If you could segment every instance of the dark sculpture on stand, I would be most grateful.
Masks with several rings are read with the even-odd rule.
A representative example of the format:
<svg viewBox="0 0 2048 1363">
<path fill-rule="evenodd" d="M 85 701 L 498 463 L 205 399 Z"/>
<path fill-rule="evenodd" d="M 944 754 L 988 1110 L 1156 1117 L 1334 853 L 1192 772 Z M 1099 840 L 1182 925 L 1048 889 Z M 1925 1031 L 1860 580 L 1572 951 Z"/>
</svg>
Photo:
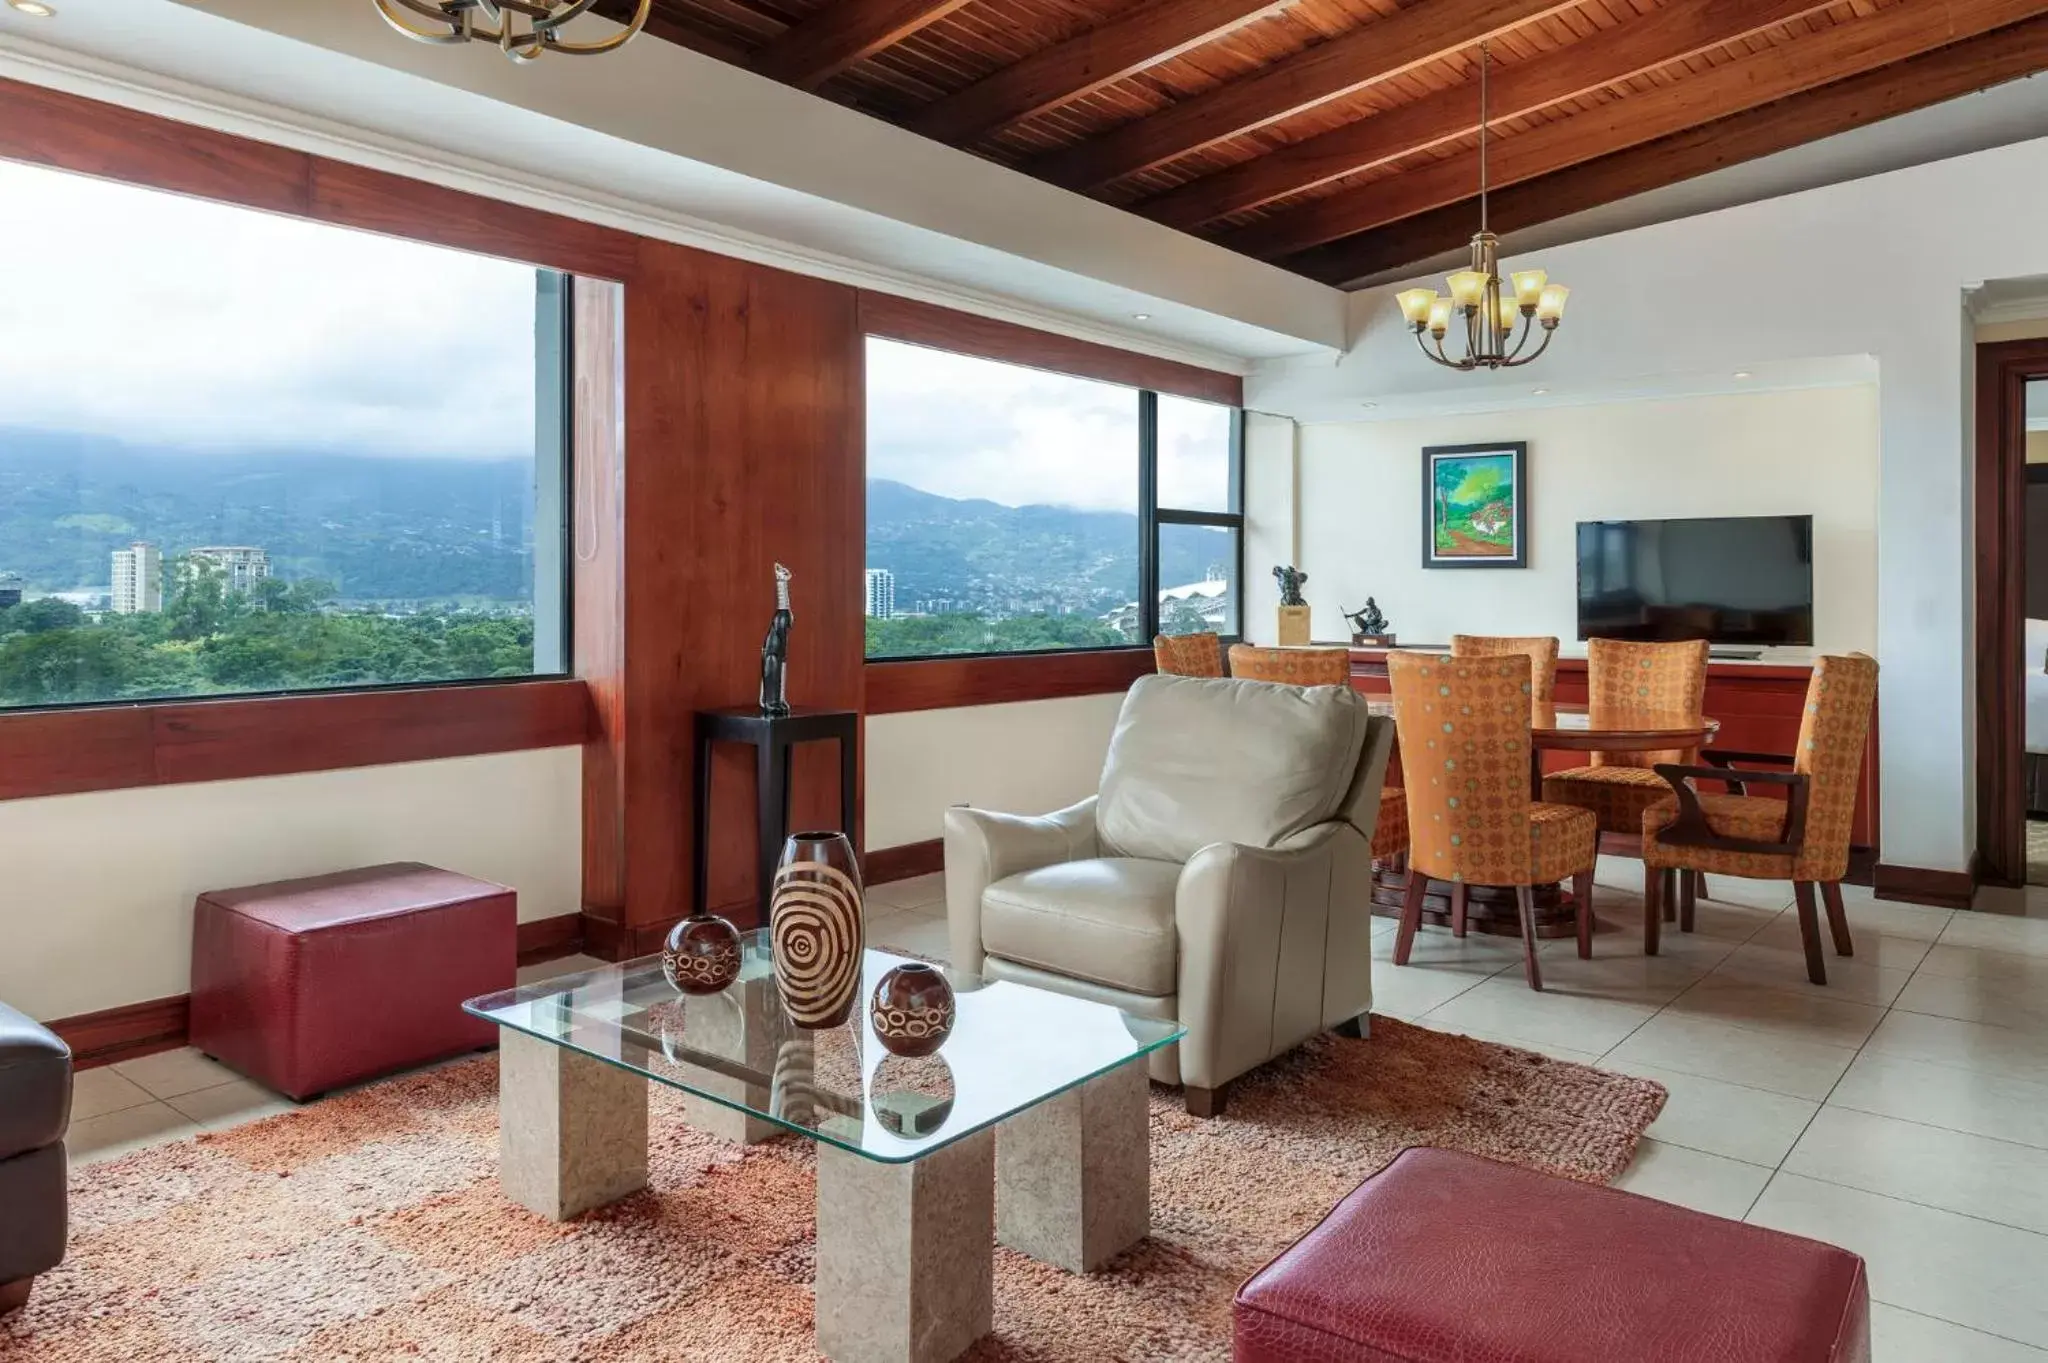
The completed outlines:
<svg viewBox="0 0 2048 1363">
<path fill-rule="evenodd" d="M 1353 644 L 1394 647 L 1395 639 L 1388 622 L 1373 598 L 1369 596 L 1364 608 L 1358 611 L 1345 613 L 1353 628 L 1352 640 Z"/>
<path fill-rule="evenodd" d="M 793 621 L 789 585 L 793 574 L 784 566 L 777 562 L 774 567 L 777 608 L 763 644 L 759 706 L 762 714 L 770 716 L 788 716 L 791 712 L 786 693 L 786 669 L 789 634 Z"/>
<path fill-rule="evenodd" d="M 1273 574 L 1281 593 L 1280 606 L 1297 607 L 1308 605 L 1301 593 L 1301 587 L 1308 579 L 1307 574 L 1289 565 L 1284 565 L 1273 568 Z"/>
</svg>

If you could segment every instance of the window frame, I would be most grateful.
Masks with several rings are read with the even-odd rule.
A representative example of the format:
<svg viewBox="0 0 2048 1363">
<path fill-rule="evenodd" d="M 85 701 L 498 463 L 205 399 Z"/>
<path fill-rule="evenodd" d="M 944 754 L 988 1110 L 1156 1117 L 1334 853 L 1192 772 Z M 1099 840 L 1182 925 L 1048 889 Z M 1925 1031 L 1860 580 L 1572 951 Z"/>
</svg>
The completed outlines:
<svg viewBox="0 0 2048 1363">
<path fill-rule="evenodd" d="M 868 667 L 902 668 L 932 663 L 1074 658 L 1142 651 L 1149 657 L 1159 626 L 1159 528 L 1164 525 L 1191 525 L 1230 529 L 1235 532 L 1236 633 L 1220 635 L 1226 644 L 1242 639 L 1244 592 L 1244 414 L 1241 391 L 1232 399 L 1221 399 L 1213 392 L 1189 392 L 1180 384 L 1165 388 L 1130 382 L 1128 366 L 1118 365 L 1119 373 L 1082 372 L 1077 366 L 1044 363 L 1042 355 L 1024 358 L 942 343 L 925 335 L 914 338 L 874 328 L 863 307 L 862 343 L 882 339 L 1010 366 L 1033 369 L 1132 388 L 1138 400 L 1138 492 L 1137 505 L 1139 641 L 1118 645 L 1082 645 L 1060 648 L 865 655 Z M 1231 415 L 1228 460 L 1227 512 L 1204 512 L 1158 506 L 1158 402 L 1163 390 L 1171 396 L 1227 407 Z M 1106 688 L 1075 680 L 1095 673 L 1104 682 L 1121 678 L 1127 669 L 1112 664 L 1090 668 L 1083 664 L 1048 676 L 1049 695 L 1086 694 Z M 998 693 L 1020 689 L 1013 670 L 963 669 L 961 677 L 1003 678 Z M 890 693 L 884 699 L 881 713 L 928 707 L 912 703 L 913 696 Z M 1124 352 L 1132 362 L 1147 359 Z M 1125 677 L 1114 689 L 1129 685 Z M 1011 326 L 975 319 L 992 326 Z"/>
</svg>

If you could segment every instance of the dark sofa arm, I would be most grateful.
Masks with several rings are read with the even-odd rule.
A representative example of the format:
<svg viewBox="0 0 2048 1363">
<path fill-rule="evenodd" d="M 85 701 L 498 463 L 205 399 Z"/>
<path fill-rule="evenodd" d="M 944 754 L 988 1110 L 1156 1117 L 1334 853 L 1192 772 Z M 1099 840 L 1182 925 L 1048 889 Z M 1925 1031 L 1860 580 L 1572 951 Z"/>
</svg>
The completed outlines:
<svg viewBox="0 0 2048 1363">
<path fill-rule="evenodd" d="M 0 1003 L 0 1160 L 60 1142 L 68 1130 L 72 1093 L 72 1063 L 70 1049 L 54 1033 L 13 1008 Z"/>
</svg>

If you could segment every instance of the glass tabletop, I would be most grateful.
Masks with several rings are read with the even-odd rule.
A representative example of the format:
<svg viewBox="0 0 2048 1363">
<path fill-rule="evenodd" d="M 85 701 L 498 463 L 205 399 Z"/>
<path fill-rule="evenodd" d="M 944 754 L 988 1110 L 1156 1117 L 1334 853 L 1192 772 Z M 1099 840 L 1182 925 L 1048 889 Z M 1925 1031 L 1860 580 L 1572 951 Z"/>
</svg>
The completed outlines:
<svg viewBox="0 0 2048 1363">
<path fill-rule="evenodd" d="M 1597 736 L 1605 733 L 1634 737 L 1668 735 L 1676 739 L 1703 736 L 1710 742 L 1720 727 L 1718 720 L 1682 711 L 1610 706 L 1595 709 L 1582 702 L 1536 702 L 1532 705 L 1532 729 L 1540 734 Z M 1367 697 L 1371 713 L 1392 717 L 1394 708 L 1392 696 L 1378 695 Z"/>
<path fill-rule="evenodd" d="M 1029 986 L 944 970 L 956 994 L 956 1022 L 944 1046 L 929 1058 L 900 1057 L 885 1051 L 872 1030 L 866 1005 L 882 975 L 907 958 L 866 950 L 858 1007 L 844 1026 L 812 1032 L 790 1021 L 774 982 L 768 933 L 744 933 L 742 975 L 722 993 L 685 998 L 666 983 L 659 955 L 610 965 L 472 999 L 463 1007 L 472 1014 L 877 1161 L 907 1163 L 1181 1038 L 1185 1030 L 1176 1022 L 1132 1016 L 1110 1006 Z"/>
</svg>

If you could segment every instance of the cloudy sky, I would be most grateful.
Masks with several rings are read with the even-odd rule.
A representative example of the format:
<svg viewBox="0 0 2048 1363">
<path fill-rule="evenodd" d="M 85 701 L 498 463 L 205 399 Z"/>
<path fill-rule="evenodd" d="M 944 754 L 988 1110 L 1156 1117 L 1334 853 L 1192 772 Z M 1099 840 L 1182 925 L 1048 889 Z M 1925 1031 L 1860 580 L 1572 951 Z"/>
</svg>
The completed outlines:
<svg viewBox="0 0 2048 1363">
<path fill-rule="evenodd" d="M 227 448 L 311 447 L 405 456 L 530 457 L 533 449 L 534 270 L 525 266 L 0 161 L 0 234 L 10 258 L 0 309 L 0 423 L 82 431 L 151 443 Z"/>
<path fill-rule="evenodd" d="M 1010 506 L 1045 502 L 1095 510 L 1136 511 L 1138 396 L 1135 390 L 887 341 L 868 342 L 868 476 L 891 479 L 946 497 L 987 499 Z M 1226 509 L 1229 409 L 1173 398 L 1161 398 L 1161 504 L 1199 510 Z"/>
</svg>

